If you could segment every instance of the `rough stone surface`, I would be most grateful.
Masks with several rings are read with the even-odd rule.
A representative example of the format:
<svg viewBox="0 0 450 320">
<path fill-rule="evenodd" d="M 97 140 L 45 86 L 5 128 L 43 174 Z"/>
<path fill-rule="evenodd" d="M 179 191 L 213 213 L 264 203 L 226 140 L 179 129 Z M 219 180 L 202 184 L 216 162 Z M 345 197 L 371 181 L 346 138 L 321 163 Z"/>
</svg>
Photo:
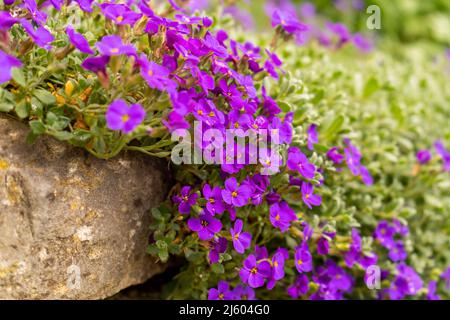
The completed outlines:
<svg viewBox="0 0 450 320">
<path fill-rule="evenodd" d="M 33 145 L 26 144 L 25 140 L 28 130 L 22 123 L 0 116 L 0 299 L 98 299 L 108 297 L 131 285 L 141 283 L 162 270 L 163 266 L 155 263 L 145 252 L 149 236 L 149 210 L 165 198 L 169 179 L 160 162 L 136 153 L 125 154 L 111 160 L 101 160 L 88 155 L 84 151 L 48 137 L 41 138 Z"/>
</svg>

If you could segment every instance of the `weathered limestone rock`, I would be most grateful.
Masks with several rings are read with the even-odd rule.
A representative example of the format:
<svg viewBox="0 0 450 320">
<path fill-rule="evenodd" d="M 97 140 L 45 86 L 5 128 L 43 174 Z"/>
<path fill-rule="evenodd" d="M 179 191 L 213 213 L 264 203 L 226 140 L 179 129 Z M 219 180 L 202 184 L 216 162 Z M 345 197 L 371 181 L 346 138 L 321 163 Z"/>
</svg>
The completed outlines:
<svg viewBox="0 0 450 320">
<path fill-rule="evenodd" d="M 27 145 L 25 139 L 28 129 L 21 123 L 0 116 L 0 299 L 96 299 L 108 297 L 129 286 L 143 282 L 162 270 L 163 266 L 155 263 L 146 253 L 149 234 L 149 210 L 163 200 L 167 191 L 168 175 L 159 161 L 134 153 L 126 154 L 107 161 L 94 158 L 81 149 L 77 149 L 48 137 L 40 138 L 34 145 Z"/>
</svg>

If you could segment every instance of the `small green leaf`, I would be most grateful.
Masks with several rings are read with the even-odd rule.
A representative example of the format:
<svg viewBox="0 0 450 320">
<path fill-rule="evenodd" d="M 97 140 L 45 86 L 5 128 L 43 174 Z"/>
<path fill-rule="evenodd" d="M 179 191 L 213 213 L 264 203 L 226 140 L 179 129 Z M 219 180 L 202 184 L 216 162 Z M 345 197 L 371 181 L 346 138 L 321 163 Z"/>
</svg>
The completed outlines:
<svg viewBox="0 0 450 320">
<path fill-rule="evenodd" d="M 43 123 L 39 120 L 33 120 L 35 121 L 31 121 L 29 124 L 33 133 L 37 135 L 42 134 L 44 133 L 46 129 Z"/>
<path fill-rule="evenodd" d="M 325 138 L 328 139 L 332 138 L 341 128 L 344 123 L 344 117 L 341 115 L 340 115 L 336 117 L 325 130 L 324 133 Z"/>
<path fill-rule="evenodd" d="M 375 92 L 380 89 L 380 85 L 377 79 L 372 77 L 367 81 L 363 90 L 363 95 L 365 98 L 369 97 Z"/>
<path fill-rule="evenodd" d="M 62 141 L 66 141 L 72 139 L 73 137 L 72 133 L 70 132 L 64 131 L 60 131 L 58 132 L 53 132 L 52 135 L 57 139 Z"/>
<path fill-rule="evenodd" d="M 47 105 L 51 105 L 56 103 L 56 98 L 48 91 L 42 89 L 38 89 L 34 91 L 34 96 L 40 100 L 43 104 Z"/>
<path fill-rule="evenodd" d="M 211 268 L 214 273 L 219 274 L 223 274 L 225 272 L 224 267 L 222 264 L 216 263 L 214 264 L 212 264 Z"/>
<path fill-rule="evenodd" d="M 24 100 L 23 100 L 15 107 L 15 111 L 19 118 L 24 119 L 29 116 L 30 105 Z"/>
<path fill-rule="evenodd" d="M 3 103 L 0 103 L 0 112 L 9 112 L 14 109 L 14 106 L 11 104 L 5 102 L 1 102 Z"/>
<path fill-rule="evenodd" d="M 22 70 L 18 68 L 13 68 L 11 73 L 12 75 L 13 80 L 22 87 L 26 87 L 27 86 L 27 82 L 24 74 Z"/>
</svg>

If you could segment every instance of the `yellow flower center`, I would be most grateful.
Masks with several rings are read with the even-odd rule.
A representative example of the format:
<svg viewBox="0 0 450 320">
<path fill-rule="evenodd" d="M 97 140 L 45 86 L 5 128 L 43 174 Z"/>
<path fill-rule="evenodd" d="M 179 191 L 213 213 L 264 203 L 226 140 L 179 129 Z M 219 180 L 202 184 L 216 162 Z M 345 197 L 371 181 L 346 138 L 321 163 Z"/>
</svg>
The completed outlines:
<svg viewBox="0 0 450 320">
<path fill-rule="evenodd" d="M 224 298 L 224 294 L 222 293 L 220 293 L 218 297 L 219 299 L 223 300 Z"/>
<path fill-rule="evenodd" d="M 198 115 L 203 115 L 203 111 L 201 110 L 199 110 L 197 111 Z"/>
<path fill-rule="evenodd" d="M 238 193 L 235 191 L 232 192 L 232 197 L 235 197 L 233 198 L 237 197 Z"/>
<path fill-rule="evenodd" d="M 275 220 L 278 221 L 280 220 L 280 216 L 278 213 L 275 217 Z"/>
<path fill-rule="evenodd" d="M 300 259 L 298 259 L 297 262 L 298 265 L 302 265 L 303 263 L 304 262 Z"/>
<path fill-rule="evenodd" d="M 150 76 L 153 76 L 154 74 L 153 70 L 150 70 L 146 73 Z"/>
<path fill-rule="evenodd" d="M 124 123 L 128 121 L 129 119 L 129 115 L 125 114 L 127 115 L 123 115 L 122 118 L 122 122 L 124 122 Z"/>
<path fill-rule="evenodd" d="M 122 22 L 124 18 L 122 17 L 124 16 L 118 16 L 116 19 L 116 21 L 120 23 L 121 22 Z"/>
<path fill-rule="evenodd" d="M 278 267 L 278 265 L 279 265 L 277 261 L 276 261 L 273 263 L 274 267 Z"/>
<path fill-rule="evenodd" d="M 239 123 L 236 122 L 234 125 L 235 128 L 239 128 Z"/>
<path fill-rule="evenodd" d="M 119 51 L 119 49 L 117 48 L 113 48 L 109 51 L 112 53 L 118 53 Z"/>
<path fill-rule="evenodd" d="M 257 268 L 255 267 L 253 267 L 250 272 L 253 274 L 256 274 L 257 272 Z"/>
<path fill-rule="evenodd" d="M 212 204 L 216 203 L 215 202 L 215 199 L 213 198 L 209 198 L 209 202 Z"/>
<path fill-rule="evenodd" d="M 209 114 L 209 117 L 214 117 L 215 115 L 215 114 L 212 110 Z"/>
</svg>

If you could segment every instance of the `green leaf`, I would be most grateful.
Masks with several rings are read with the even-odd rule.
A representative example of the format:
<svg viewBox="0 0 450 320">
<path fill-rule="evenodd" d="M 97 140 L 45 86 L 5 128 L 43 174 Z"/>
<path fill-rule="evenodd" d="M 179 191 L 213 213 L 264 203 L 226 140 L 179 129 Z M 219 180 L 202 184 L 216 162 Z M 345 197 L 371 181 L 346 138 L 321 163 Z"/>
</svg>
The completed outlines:
<svg viewBox="0 0 450 320">
<path fill-rule="evenodd" d="M 219 274 L 223 274 L 225 272 L 224 267 L 222 264 L 216 263 L 214 264 L 212 264 L 211 268 L 214 273 Z"/>
<path fill-rule="evenodd" d="M 60 131 L 58 132 L 53 132 L 52 135 L 57 139 L 62 141 L 66 141 L 72 139 L 73 137 L 72 133 L 70 132 L 64 131 Z"/>
<path fill-rule="evenodd" d="M 15 111 L 18 117 L 22 119 L 23 119 L 27 118 L 29 114 L 30 106 L 25 100 L 23 100 L 15 107 Z"/>
<path fill-rule="evenodd" d="M 278 105 L 284 112 L 288 112 L 292 110 L 292 106 L 288 103 L 284 101 L 280 101 L 279 100 Z"/>
<path fill-rule="evenodd" d="M 43 123 L 39 120 L 33 120 L 35 121 L 31 121 L 29 124 L 33 133 L 37 135 L 43 134 L 44 133 L 46 129 Z"/>
<path fill-rule="evenodd" d="M 0 112 L 9 112 L 14 109 L 14 106 L 11 104 L 5 102 L 1 102 L 3 103 L 0 103 Z"/>
<path fill-rule="evenodd" d="M 24 74 L 22 70 L 18 68 L 13 68 L 11 73 L 12 75 L 13 80 L 22 87 L 26 87 L 27 86 L 27 82 Z"/>
<path fill-rule="evenodd" d="M 33 94 L 36 98 L 40 100 L 43 104 L 47 105 L 51 105 L 56 103 L 56 99 L 49 91 L 42 89 L 36 89 Z"/>
<path fill-rule="evenodd" d="M 377 79 L 372 77 L 366 82 L 364 89 L 363 90 L 363 95 L 365 98 L 369 97 L 375 92 L 380 89 L 380 85 Z"/>
<path fill-rule="evenodd" d="M 336 117 L 325 130 L 324 133 L 325 139 L 328 139 L 333 138 L 333 137 L 341 128 L 344 123 L 345 118 L 341 115 L 340 115 Z"/>
</svg>

